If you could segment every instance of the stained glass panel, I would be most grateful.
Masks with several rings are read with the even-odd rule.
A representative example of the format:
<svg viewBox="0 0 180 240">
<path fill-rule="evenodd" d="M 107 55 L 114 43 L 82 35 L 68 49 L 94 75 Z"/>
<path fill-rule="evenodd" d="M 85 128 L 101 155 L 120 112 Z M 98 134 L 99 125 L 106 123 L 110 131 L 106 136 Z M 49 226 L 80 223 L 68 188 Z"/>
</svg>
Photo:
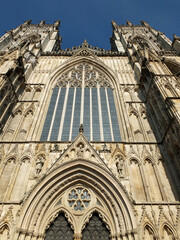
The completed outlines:
<svg viewBox="0 0 180 240">
<path fill-rule="evenodd" d="M 84 119 L 83 123 L 84 127 L 84 134 L 89 140 L 90 138 L 90 88 L 85 88 L 84 99 Z"/>
<path fill-rule="evenodd" d="M 100 133 L 99 118 L 98 100 L 97 99 L 97 88 L 92 88 L 92 117 L 93 133 L 93 141 L 100 141 Z"/>
<path fill-rule="evenodd" d="M 99 217 L 97 213 L 94 213 L 92 217 L 87 225 L 83 231 L 82 236 L 82 240 L 110 240 L 110 233 L 108 229 L 107 229 L 105 225 L 102 221 L 100 217 Z"/>
<path fill-rule="evenodd" d="M 105 88 L 100 88 L 100 93 L 101 103 L 102 117 L 103 125 L 104 141 L 110 141 L 112 140 L 111 136 L 110 127 L 109 120 L 108 111 L 106 97 L 105 92 Z"/>
<path fill-rule="evenodd" d="M 46 231 L 45 236 L 45 240 L 73 240 L 73 231 L 70 226 L 68 222 L 63 213 L 60 213 L 56 219 L 52 222 L 48 230 Z"/>
<path fill-rule="evenodd" d="M 68 141 L 69 139 L 70 126 L 71 120 L 72 107 L 73 103 L 74 89 L 75 88 L 70 88 L 69 90 L 67 104 L 66 109 L 64 122 L 62 134 L 61 140 L 64 141 Z"/>
<path fill-rule="evenodd" d="M 64 99 L 66 91 L 66 88 L 62 87 L 64 88 L 61 88 L 60 96 L 59 99 L 58 103 L 55 117 L 52 130 L 50 140 L 52 141 L 56 141 L 58 137 L 60 125 L 61 119 L 63 108 L 64 103 Z"/>
<path fill-rule="evenodd" d="M 53 91 L 51 99 L 48 110 L 45 121 L 43 129 L 41 136 L 40 142 L 41 141 L 46 141 L 47 139 L 50 128 L 51 123 L 54 110 L 57 97 L 59 88 L 57 87 L 55 87 Z"/>
<path fill-rule="evenodd" d="M 108 88 L 107 90 L 109 103 L 110 109 L 111 118 L 113 130 L 114 137 L 114 141 L 121 141 L 120 133 L 119 128 L 117 116 L 116 111 L 115 105 L 114 101 L 113 92 L 111 88 Z"/>
<path fill-rule="evenodd" d="M 81 103 L 81 88 L 77 88 L 76 91 L 75 107 L 74 112 L 74 119 L 73 123 L 72 136 L 72 140 L 74 140 L 77 136 L 79 132 L 80 121 L 80 117 Z"/>
</svg>

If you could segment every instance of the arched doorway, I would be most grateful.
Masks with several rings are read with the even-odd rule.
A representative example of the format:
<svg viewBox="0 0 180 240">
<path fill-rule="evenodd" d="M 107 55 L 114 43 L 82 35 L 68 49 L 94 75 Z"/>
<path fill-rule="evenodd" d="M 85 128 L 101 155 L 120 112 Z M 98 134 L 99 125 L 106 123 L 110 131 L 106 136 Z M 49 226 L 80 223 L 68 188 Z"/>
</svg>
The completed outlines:
<svg viewBox="0 0 180 240">
<path fill-rule="evenodd" d="M 23 213 L 19 220 L 19 228 L 24 229 L 32 229 L 37 236 L 45 236 L 45 240 L 64 239 L 65 232 L 60 233 L 60 239 L 56 238 L 55 226 L 52 224 L 56 223 L 56 218 L 62 212 L 65 213 L 65 218 L 62 222 L 65 221 L 66 228 L 70 222 L 71 234 L 69 234 L 71 237 L 66 240 L 72 239 L 73 235 L 76 240 L 84 236 L 87 237 L 82 240 L 91 239 L 100 239 L 102 234 L 104 240 L 111 240 L 110 233 L 114 240 L 120 233 L 122 231 L 132 234 L 136 228 L 136 224 L 132 207 L 126 194 L 123 190 L 120 183 L 115 180 L 103 166 L 93 163 L 92 161 L 80 159 L 76 159 L 64 163 L 60 166 L 55 167 L 33 190 L 22 209 Z M 97 223 L 92 233 L 97 233 L 97 238 L 94 238 L 94 235 L 90 236 L 87 233 L 89 229 L 93 229 L 94 224 Z M 18 239 L 20 239 L 23 233 L 18 233 Z M 103 229 L 100 236 L 98 235 L 100 231 L 99 229 Z M 61 227 L 61 222 L 57 224 Z M 97 218 L 96 211 L 99 214 Z M 48 230 L 46 229 L 50 226 Z"/>
<path fill-rule="evenodd" d="M 64 213 L 61 212 L 57 217 L 51 224 L 47 230 L 45 234 L 45 240 L 73 240 L 73 231 L 64 214 Z"/>
<path fill-rule="evenodd" d="M 97 213 L 93 213 L 93 214 L 89 222 L 86 226 L 82 233 L 82 240 L 110 240 L 110 233 L 106 226 L 105 225 L 102 220 Z"/>
</svg>

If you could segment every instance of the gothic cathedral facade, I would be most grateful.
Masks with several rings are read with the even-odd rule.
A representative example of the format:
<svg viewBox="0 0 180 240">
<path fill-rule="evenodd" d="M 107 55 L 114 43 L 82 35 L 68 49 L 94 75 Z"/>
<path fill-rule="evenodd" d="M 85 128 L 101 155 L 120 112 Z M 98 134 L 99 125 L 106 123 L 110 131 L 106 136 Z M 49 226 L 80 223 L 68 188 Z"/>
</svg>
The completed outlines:
<svg viewBox="0 0 180 240">
<path fill-rule="evenodd" d="M 61 38 L 59 34 L 59 20 L 52 24 L 47 24 L 42 20 L 38 25 L 27 21 L 18 27 L 7 32 L 0 39 L 0 240 L 119 240 L 180 240 L 180 78 L 180 38 L 174 35 L 172 42 L 162 33 L 154 29 L 142 20 L 140 25 L 134 25 L 128 21 L 126 25 L 119 25 L 112 20 L 111 50 L 106 50 L 91 46 L 86 40 L 80 46 L 65 50 L 61 49 Z"/>
</svg>

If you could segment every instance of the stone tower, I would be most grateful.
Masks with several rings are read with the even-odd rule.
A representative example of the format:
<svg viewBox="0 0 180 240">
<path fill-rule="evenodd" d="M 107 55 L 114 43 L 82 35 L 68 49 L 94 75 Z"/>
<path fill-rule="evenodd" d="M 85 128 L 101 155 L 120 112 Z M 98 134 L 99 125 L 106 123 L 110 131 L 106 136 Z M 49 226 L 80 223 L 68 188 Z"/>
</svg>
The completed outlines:
<svg viewBox="0 0 180 240">
<path fill-rule="evenodd" d="M 36 25 L 28 21 L 15 29 L 12 29 L 0 38 L 0 175 L 0 240 L 52 240 L 56 239 L 79 240 L 91 239 L 96 240 L 165 240 L 180 239 L 180 149 L 179 145 L 180 133 L 179 123 L 180 119 L 180 38 L 174 35 L 172 43 L 163 33 L 155 30 L 144 21 L 138 27 L 127 21 L 127 25 L 119 25 L 112 20 L 113 33 L 111 39 L 111 51 L 90 46 L 86 40 L 80 46 L 65 50 L 61 49 L 61 38 L 59 34 L 59 20 L 53 24 L 47 24 L 43 21 Z"/>
</svg>

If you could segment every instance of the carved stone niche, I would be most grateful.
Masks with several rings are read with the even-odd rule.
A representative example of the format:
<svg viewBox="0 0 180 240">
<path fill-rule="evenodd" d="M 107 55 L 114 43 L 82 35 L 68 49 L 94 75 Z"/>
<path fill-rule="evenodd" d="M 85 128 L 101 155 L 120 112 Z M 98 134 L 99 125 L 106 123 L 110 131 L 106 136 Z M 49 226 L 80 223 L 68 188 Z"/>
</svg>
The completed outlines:
<svg viewBox="0 0 180 240">
<path fill-rule="evenodd" d="M 119 154 L 115 156 L 115 162 L 118 174 L 119 179 L 120 178 L 124 178 L 125 176 L 125 166 L 124 159 L 122 155 Z"/>
<path fill-rule="evenodd" d="M 77 157 L 83 158 L 84 154 L 84 150 L 85 146 L 81 141 L 79 144 L 78 142 L 77 148 L 78 148 L 76 153 L 77 155 Z"/>
<path fill-rule="evenodd" d="M 37 160 L 36 158 L 35 164 L 34 177 L 38 177 L 42 172 L 42 171 L 44 164 L 45 160 L 45 156 L 43 154 L 39 154 L 41 155 L 38 155 Z"/>
</svg>

